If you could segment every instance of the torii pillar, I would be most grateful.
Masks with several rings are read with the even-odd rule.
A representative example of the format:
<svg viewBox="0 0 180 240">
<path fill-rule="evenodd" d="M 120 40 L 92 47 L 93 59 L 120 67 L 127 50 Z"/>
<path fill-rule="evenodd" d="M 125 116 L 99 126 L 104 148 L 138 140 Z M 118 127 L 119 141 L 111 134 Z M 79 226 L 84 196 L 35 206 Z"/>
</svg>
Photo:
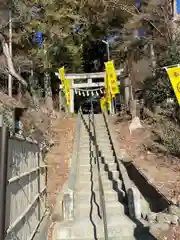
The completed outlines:
<svg viewBox="0 0 180 240">
<path fill-rule="evenodd" d="M 74 88 L 73 90 L 72 85 L 71 83 L 70 94 L 70 107 L 69 111 L 70 109 L 70 113 L 74 113 Z"/>
</svg>

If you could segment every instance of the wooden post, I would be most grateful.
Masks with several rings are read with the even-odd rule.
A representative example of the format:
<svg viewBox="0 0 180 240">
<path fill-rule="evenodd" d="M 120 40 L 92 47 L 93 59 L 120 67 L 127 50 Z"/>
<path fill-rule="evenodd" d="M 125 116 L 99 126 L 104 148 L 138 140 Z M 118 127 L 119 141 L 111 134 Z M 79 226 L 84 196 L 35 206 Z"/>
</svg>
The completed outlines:
<svg viewBox="0 0 180 240">
<path fill-rule="evenodd" d="M 124 79 L 124 90 L 125 104 L 126 110 L 130 109 L 129 108 L 130 94 L 129 88 L 130 86 L 130 82 L 128 77 Z"/>
<path fill-rule="evenodd" d="M 59 89 L 59 112 L 61 112 L 62 106 L 62 100 L 61 89 Z"/>
</svg>

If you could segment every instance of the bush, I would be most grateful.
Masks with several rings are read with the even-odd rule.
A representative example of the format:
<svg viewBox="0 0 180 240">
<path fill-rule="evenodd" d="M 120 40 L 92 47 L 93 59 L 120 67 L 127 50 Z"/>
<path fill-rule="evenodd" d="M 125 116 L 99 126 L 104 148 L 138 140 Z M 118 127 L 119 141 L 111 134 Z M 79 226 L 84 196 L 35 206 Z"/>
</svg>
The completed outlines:
<svg viewBox="0 0 180 240">
<path fill-rule="evenodd" d="M 166 118 L 162 118 L 160 122 L 157 124 L 160 125 L 156 127 L 159 129 L 161 129 L 158 133 L 158 131 L 155 133 L 159 135 L 159 143 L 163 144 L 170 154 L 174 155 L 178 157 L 180 156 L 180 127 L 176 125 L 173 121 L 170 121 L 170 120 Z"/>
</svg>

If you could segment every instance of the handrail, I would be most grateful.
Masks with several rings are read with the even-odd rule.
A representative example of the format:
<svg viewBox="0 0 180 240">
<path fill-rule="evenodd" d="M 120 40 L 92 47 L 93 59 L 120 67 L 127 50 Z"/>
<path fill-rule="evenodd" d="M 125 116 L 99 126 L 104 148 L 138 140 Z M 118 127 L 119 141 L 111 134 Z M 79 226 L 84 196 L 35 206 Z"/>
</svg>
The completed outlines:
<svg viewBox="0 0 180 240">
<path fill-rule="evenodd" d="M 105 199 L 103 185 L 101 175 L 99 159 L 99 152 L 97 142 L 96 131 L 95 127 L 94 114 L 92 100 L 91 103 L 92 122 L 94 139 L 95 153 L 95 155 L 98 171 L 98 177 L 99 189 L 100 199 L 100 203 L 102 214 L 103 219 L 104 233 L 104 239 L 107 240 L 108 240 L 108 234 L 107 219 L 106 212 Z"/>
</svg>

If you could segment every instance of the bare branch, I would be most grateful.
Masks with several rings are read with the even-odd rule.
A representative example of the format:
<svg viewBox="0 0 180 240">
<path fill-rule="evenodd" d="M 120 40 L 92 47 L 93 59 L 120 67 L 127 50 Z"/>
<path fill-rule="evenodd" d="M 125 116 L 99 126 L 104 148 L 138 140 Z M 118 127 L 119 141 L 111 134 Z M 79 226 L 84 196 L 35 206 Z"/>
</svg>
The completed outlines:
<svg viewBox="0 0 180 240">
<path fill-rule="evenodd" d="M 138 10 L 138 14 L 133 12 L 129 10 L 127 5 L 119 4 L 119 6 L 121 9 L 121 10 L 125 11 L 131 15 L 135 17 L 139 17 L 138 16 L 140 17 L 140 13 Z M 153 22 L 144 16 L 141 16 L 142 19 L 146 21 L 152 26 L 156 29 L 161 36 L 164 36 L 164 34 L 160 31 L 161 30 L 157 28 Z M 133 4 L 134 9 L 136 9 L 136 8 Z"/>
<path fill-rule="evenodd" d="M 5 55 L 8 67 L 8 72 L 15 78 L 24 86 L 27 87 L 27 83 L 22 76 L 17 73 L 15 69 L 13 64 L 12 59 L 9 52 L 9 47 L 5 39 L 5 38 L 1 32 L 0 35 L 0 39 L 3 51 L 4 56 Z"/>
</svg>

